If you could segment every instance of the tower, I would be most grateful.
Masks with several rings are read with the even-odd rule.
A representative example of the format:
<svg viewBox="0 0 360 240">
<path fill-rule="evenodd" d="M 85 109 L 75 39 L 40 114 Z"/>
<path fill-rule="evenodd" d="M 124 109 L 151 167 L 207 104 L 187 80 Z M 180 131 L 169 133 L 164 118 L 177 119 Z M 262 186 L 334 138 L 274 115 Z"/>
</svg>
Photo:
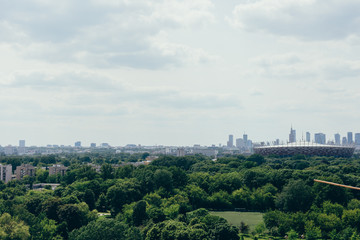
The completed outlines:
<svg viewBox="0 0 360 240">
<path fill-rule="evenodd" d="M 296 141 L 296 131 L 294 128 L 293 130 L 291 125 L 290 135 L 289 133 L 289 143 L 297 142 Z"/>
<path fill-rule="evenodd" d="M 341 145 L 340 139 L 340 135 L 341 134 L 337 133 L 334 135 L 335 139 L 335 144 L 337 145 Z"/>
<path fill-rule="evenodd" d="M 233 135 L 229 135 L 229 139 L 227 143 L 227 147 L 233 147 L 234 146 L 233 143 Z"/>
<path fill-rule="evenodd" d="M 349 145 L 352 144 L 353 144 L 353 133 L 352 132 L 348 132 L 347 135 L 347 140 Z"/>
</svg>

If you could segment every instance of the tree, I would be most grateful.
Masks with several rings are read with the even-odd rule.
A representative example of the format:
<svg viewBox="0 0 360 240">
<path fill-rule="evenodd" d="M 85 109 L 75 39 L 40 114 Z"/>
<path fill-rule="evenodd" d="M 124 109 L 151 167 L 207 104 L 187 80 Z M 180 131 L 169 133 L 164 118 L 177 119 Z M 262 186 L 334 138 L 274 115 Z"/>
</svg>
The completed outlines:
<svg viewBox="0 0 360 240">
<path fill-rule="evenodd" d="M 113 219 L 106 219 L 102 218 L 91 222 L 87 225 L 75 230 L 69 234 L 69 240 L 89 240 L 87 239 L 96 240 L 103 240 L 107 239 L 116 240 L 141 240 L 141 235 L 138 229 L 129 226 L 121 222 L 117 221 Z"/>
<path fill-rule="evenodd" d="M 292 180 L 285 186 L 282 192 L 276 200 L 276 206 L 285 211 L 307 211 L 310 207 L 312 204 L 313 198 L 313 194 L 311 189 L 312 188 L 308 186 L 301 180 Z"/>
<path fill-rule="evenodd" d="M 172 173 L 167 170 L 159 169 L 155 171 L 154 176 L 154 181 L 157 188 L 163 187 L 166 191 L 170 191 L 173 187 L 173 184 Z"/>
<path fill-rule="evenodd" d="M 313 221 L 307 221 L 305 227 L 306 239 L 309 240 L 313 240 L 317 239 L 321 237 L 321 231 L 319 227 L 316 227 Z"/>
<path fill-rule="evenodd" d="M 29 238 L 30 237 L 29 228 L 27 225 L 25 225 L 23 221 L 20 221 L 16 219 L 13 219 L 10 214 L 6 213 L 5 213 L 1 215 L 0 220 L 0 237 L 1 239 L 10 240 L 24 240 Z"/>
<path fill-rule="evenodd" d="M 133 209 L 132 218 L 133 224 L 136 226 L 138 226 L 142 224 L 145 219 L 146 221 L 147 216 L 146 211 L 146 203 L 144 200 L 140 200 L 142 201 L 137 202 L 134 207 Z"/>
<path fill-rule="evenodd" d="M 90 189 L 86 189 L 84 196 L 84 200 L 87 204 L 88 205 L 90 210 L 96 209 L 95 208 L 95 196 L 94 192 Z"/>
<path fill-rule="evenodd" d="M 74 204 L 66 204 L 61 206 L 60 206 L 58 210 L 59 220 L 67 223 L 68 230 L 71 231 L 74 229 L 80 228 L 80 227 L 86 223 L 86 219 L 85 219 L 83 214 L 79 208 L 79 207 Z"/>
<path fill-rule="evenodd" d="M 112 179 L 114 176 L 114 170 L 112 166 L 110 164 L 106 163 L 101 166 L 101 176 L 104 180 L 108 179 Z"/>
</svg>

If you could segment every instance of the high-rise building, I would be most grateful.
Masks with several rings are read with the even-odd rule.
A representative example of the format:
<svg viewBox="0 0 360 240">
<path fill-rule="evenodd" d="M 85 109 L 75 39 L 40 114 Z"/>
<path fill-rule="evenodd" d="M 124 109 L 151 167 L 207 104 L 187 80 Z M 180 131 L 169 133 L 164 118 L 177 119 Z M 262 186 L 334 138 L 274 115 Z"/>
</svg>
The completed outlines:
<svg viewBox="0 0 360 240">
<path fill-rule="evenodd" d="M 335 139 L 335 144 L 337 145 L 341 145 L 340 139 L 340 135 L 341 134 L 337 133 L 334 135 Z"/>
<path fill-rule="evenodd" d="M 248 135 L 247 134 L 243 134 L 243 138 L 245 145 L 247 143 L 248 139 Z"/>
<path fill-rule="evenodd" d="M 315 143 L 321 144 L 325 144 L 326 142 L 326 135 L 322 133 L 317 133 L 314 135 L 315 141 Z"/>
<path fill-rule="evenodd" d="M 81 141 L 76 141 L 78 142 L 75 142 L 74 146 L 77 147 L 81 147 Z"/>
<path fill-rule="evenodd" d="M 91 148 L 95 148 L 96 147 L 96 143 L 91 143 L 90 146 Z"/>
<path fill-rule="evenodd" d="M 244 141 L 242 138 L 237 138 L 236 141 L 236 147 L 239 148 L 243 148 L 245 146 Z"/>
<path fill-rule="evenodd" d="M 310 142 L 311 138 L 310 140 L 311 136 L 310 138 L 310 132 L 306 132 L 306 142 Z"/>
<path fill-rule="evenodd" d="M 227 143 L 227 147 L 233 147 L 234 146 L 233 143 L 233 135 L 229 135 L 229 139 Z"/>
<path fill-rule="evenodd" d="M 296 141 L 296 130 L 291 128 L 289 136 L 289 143 L 297 142 Z"/>
<path fill-rule="evenodd" d="M 349 144 L 353 144 L 353 133 L 352 132 L 348 132 L 347 135 L 347 143 Z"/>
<path fill-rule="evenodd" d="M 355 145 L 360 145 L 360 133 L 355 133 Z"/>
<path fill-rule="evenodd" d="M 19 147 L 25 147 L 25 140 L 19 140 Z"/>
<path fill-rule="evenodd" d="M 342 145 L 347 145 L 347 139 L 348 138 L 344 137 L 342 139 Z"/>
</svg>

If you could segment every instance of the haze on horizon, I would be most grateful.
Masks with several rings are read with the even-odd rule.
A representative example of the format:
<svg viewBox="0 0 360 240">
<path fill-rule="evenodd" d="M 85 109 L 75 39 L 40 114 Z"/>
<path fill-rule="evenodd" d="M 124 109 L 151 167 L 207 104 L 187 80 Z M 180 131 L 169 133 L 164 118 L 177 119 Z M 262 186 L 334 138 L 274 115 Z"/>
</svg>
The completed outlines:
<svg viewBox="0 0 360 240">
<path fill-rule="evenodd" d="M 2 1 L 0 11 L 0 112 L 0 145 L 17 144 L 19 139 L 26 139 L 28 145 L 62 144 L 69 145 L 80 139 L 84 144 L 106 142 L 115 145 L 133 143 L 147 145 L 187 145 L 198 144 L 207 145 L 225 143 L 229 133 L 239 138 L 245 131 L 253 141 L 269 141 L 279 138 L 286 141 L 291 123 L 300 137 L 302 132 L 325 132 L 330 139 L 336 131 L 344 135 L 347 131 L 360 132 L 359 121 L 360 84 L 359 80 L 360 66 L 359 54 L 360 46 L 360 1 L 282 0 L 230 1 L 210 0 L 102 0 L 80 1 L 17 0 L 13 1 Z"/>
</svg>

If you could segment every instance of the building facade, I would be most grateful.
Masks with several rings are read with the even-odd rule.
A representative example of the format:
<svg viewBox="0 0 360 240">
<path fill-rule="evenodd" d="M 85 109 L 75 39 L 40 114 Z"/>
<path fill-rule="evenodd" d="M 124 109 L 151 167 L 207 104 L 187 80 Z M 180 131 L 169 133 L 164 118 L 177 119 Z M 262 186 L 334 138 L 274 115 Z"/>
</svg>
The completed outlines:
<svg viewBox="0 0 360 240">
<path fill-rule="evenodd" d="M 66 173 L 68 169 L 69 168 L 62 165 L 54 165 L 50 167 L 49 168 L 49 177 L 50 175 L 54 175 L 61 174 L 59 175 L 64 176 Z"/>
<path fill-rule="evenodd" d="M 5 182 L 5 183 L 9 182 L 12 178 L 12 165 L 8 164 L 10 165 L 4 165 L 0 164 L 0 175 L 1 181 Z"/>
<path fill-rule="evenodd" d="M 22 164 L 21 166 L 17 166 L 16 169 L 15 173 L 16 175 L 16 179 L 19 180 L 23 179 L 24 176 L 28 176 L 32 177 L 35 176 L 35 167 L 29 164 Z"/>
<path fill-rule="evenodd" d="M 291 128 L 289 136 L 289 143 L 297 142 L 296 141 L 296 130 Z"/>
<path fill-rule="evenodd" d="M 315 143 L 322 144 L 326 144 L 326 135 L 323 133 L 317 133 L 314 135 L 315 141 Z"/>
<path fill-rule="evenodd" d="M 353 133 L 352 132 L 348 132 L 347 135 L 347 143 L 350 144 L 348 145 L 353 144 Z"/>
<path fill-rule="evenodd" d="M 338 133 L 337 132 L 334 136 L 335 140 L 335 144 L 337 145 L 341 145 L 340 138 L 340 134 Z"/>
</svg>

